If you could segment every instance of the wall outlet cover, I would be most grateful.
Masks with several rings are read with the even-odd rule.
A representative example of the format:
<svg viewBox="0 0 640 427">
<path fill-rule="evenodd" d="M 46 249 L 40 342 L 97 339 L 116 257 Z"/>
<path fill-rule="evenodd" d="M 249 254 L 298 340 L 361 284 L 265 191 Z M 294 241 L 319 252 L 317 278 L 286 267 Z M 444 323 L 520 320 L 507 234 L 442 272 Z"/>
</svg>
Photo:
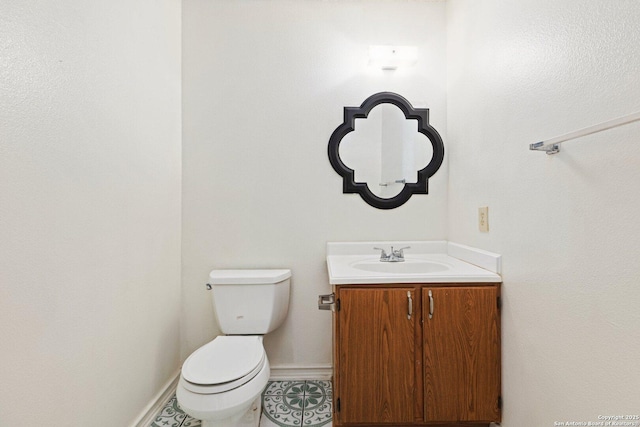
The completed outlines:
<svg viewBox="0 0 640 427">
<path fill-rule="evenodd" d="M 482 232 L 488 232 L 489 230 L 488 215 L 488 208 L 489 207 L 485 206 L 483 207 L 479 207 L 478 212 L 478 218 L 479 230 Z"/>
</svg>

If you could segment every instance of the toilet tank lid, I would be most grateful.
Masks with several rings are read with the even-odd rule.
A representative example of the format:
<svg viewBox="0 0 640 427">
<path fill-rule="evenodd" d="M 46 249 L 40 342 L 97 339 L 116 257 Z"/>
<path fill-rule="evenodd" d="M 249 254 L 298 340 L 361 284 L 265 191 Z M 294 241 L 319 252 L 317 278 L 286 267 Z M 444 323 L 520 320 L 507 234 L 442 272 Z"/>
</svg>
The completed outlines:
<svg viewBox="0 0 640 427">
<path fill-rule="evenodd" d="M 209 276 L 211 285 L 222 284 L 274 284 L 285 280 L 291 277 L 291 270 L 287 269 L 227 269 L 223 270 L 212 270 Z"/>
</svg>

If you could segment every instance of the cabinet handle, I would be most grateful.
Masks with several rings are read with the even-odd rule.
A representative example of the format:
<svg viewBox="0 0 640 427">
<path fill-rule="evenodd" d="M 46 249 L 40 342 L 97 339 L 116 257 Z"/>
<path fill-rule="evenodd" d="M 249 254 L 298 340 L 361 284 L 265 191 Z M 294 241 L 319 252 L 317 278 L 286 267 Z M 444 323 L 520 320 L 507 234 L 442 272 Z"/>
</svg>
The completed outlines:
<svg viewBox="0 0 640 427">
<path fill-rule="evenodd" d="M 407 291 L 408 305 L 408 310 L 407 319 L 411 319 L 411 318 L 413 311 L 413 304 L 412 300 L 411 293 L 410 291 Z"/>
<path fill-rule="evenodd" d="M 433 297 L 432 290 L 430 290 L 428 291 L 429 301 L 429 314 L 428 316 L 430 320 L 433 316 L 434 310 L 434 301 Z"/>
</svg>

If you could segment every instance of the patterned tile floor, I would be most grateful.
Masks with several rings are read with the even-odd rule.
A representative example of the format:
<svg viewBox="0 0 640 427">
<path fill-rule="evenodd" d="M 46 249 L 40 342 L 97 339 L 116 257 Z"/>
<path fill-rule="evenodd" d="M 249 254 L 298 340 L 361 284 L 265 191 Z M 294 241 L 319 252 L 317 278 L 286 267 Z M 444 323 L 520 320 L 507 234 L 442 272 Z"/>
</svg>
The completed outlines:
<svg viewBox="0 0 640 427">
<path fill-rule="evenodd" d="M 262 395 L 262 413 L 260 427 L 332 427 L 332 396 L 331 381 L 308 380 L 306 381 L 270 381 Z M 185 414 L 180 408 L 174 395 L 149 427 L 201 427 L 201 422 Z"/>
<path fill-rule="evenodd" d="M 315 427 L 325 426 L 332 427 L 332 395 L 331 382 L 309 380 L 307 381 L 278 381 L 270 382 L 263 393 L 263 414 L 261 420 L 261 427 L 271 427 L 275 426 L 284 427 L 292 426 Z"/>
</svg>

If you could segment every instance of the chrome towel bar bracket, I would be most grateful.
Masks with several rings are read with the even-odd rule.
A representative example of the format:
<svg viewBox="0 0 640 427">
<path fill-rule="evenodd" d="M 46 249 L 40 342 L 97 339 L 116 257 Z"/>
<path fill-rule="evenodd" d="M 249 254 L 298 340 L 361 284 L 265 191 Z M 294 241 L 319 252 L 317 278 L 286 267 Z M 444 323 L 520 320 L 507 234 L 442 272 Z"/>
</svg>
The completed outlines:
<svg viewBox="0 0 640 427">
<path fill-rule="evenodd" d="M 543 141 L 532 144 L 530 144 L 530 150 L 543 151 L 544 151 L 549 155 L 558 153 L 560 151 L 560 147 L 559 144 L 557 144 L 549 145 L 545 146 Z"/>
</svg>

